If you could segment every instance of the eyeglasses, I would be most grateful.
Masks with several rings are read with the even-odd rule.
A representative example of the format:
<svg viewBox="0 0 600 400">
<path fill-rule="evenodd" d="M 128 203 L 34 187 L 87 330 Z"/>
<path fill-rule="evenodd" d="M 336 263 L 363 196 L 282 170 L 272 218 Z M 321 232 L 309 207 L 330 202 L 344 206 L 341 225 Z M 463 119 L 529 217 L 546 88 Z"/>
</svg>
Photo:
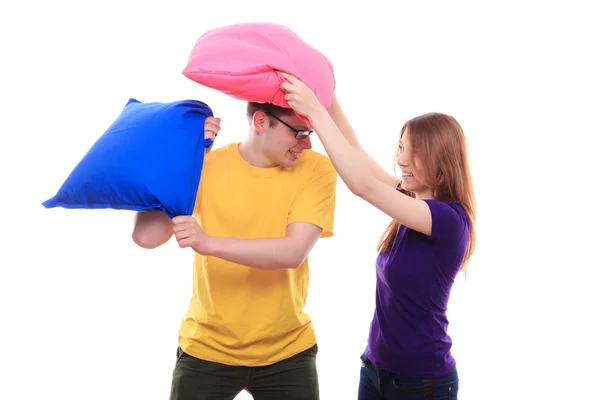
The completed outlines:
<svg viewBox="0 0 600 400">
<path fill-rule="evenodd" d="M 274 118 L 295 132 L 295 138 L 298 140 L 302 140 L 310 136 L 310 134 L 314 132 L 314 130 L 313 129 L 309 130 L 299 130 L 293 127 L 280 119 L 276 116 L 269 112 L 265 113 Z"/>
</svg>

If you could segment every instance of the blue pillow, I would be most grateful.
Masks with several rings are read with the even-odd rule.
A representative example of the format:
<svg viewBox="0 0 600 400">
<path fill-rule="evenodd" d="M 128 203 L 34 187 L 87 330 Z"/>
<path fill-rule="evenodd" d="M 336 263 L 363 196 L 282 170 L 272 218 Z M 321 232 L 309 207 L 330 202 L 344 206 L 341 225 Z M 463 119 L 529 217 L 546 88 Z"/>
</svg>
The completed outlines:
<svg viewBox="0 0 600 400">
<path fill-rule="evenodd" d="M 171 218 L 180 215 L 192 215 L 204 160 L 205 147 L 211 146 L 212 141 L 204 138 L 204 123 L 206 118 L 213 115 L 212 111 L 205 103 L 194 100 L 186 100 L 167 103 L 143 103 L 131 98 L 119 116 L 102 136 L 98 139 L 72 171 L 54 197 L 42 203 L 46 208 L 59 207 L 74 209 L 116 209 L 140 211 L 151 210 L 162 210 Z"/>
</svg>

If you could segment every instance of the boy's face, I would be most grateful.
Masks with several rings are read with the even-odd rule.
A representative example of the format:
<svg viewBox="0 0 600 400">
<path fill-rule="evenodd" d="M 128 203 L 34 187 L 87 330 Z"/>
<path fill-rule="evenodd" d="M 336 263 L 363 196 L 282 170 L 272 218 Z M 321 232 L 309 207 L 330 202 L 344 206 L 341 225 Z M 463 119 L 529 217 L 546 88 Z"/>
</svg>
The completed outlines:
<svg viewBox="0 0 600 400">
<path fill-rule="evenodd" d="M 300 140 L 296 139 L 297 131 L 310 130 L 306 122 L 295 114 L 291 115 L 283 115 L 275 118 L 266 114 L 265 117 L 269 119 L 264 128 L 264 149 L 267 157 L 275 164 L 285 167 L 289 167 L 294 166 L 304 150 L 308 150 L 312 148 L 310 136 L 305 137 Z"/>
</svg>

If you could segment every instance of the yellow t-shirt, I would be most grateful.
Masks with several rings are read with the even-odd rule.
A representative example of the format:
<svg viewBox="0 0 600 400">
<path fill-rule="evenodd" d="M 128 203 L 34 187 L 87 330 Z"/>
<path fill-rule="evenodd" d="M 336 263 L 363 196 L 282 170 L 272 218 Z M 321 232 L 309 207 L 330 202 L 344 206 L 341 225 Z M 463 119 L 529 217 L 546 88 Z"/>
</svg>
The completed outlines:
<svg viewBox="0 0 600 400">
<path fill-rule="evenodd" d="M 283 360 L 309 348 L 317 342 L 309 315 L 303 312 L 306 301 L 309 279 L 308 258 L 296 269 L 270 271 L 252 268 L 213 257 L 201 256 L 195 253 L 193 267 L 193 292 L 189 307 L 180 327 L 179 344 L 184 352 L 201 359 L 230 365 L 247 366 L 264 366 Z M 247 163 L 239 153 L 238 142 L 207 153 L 205 160 L 194 214 L 207 234 L 244 239 L 285 237 L 288 223 L 305 222 L 315 224 L 323 229 L 321 238 L 333 235 L 333 228 L 337 174 L 329 159 L 315 151 L 304 151 L 294 167 L 257 168 Z"/>
</svg>

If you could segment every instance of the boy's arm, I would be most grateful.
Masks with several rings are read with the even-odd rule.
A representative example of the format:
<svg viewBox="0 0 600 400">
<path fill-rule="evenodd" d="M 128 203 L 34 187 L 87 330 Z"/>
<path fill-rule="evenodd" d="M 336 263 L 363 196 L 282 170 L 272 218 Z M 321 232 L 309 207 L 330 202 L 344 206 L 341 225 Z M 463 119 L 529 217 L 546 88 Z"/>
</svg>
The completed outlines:
<svg viewBox="0 0 600 400">
<path fill-rule="evenodd" d="M 319 168 L 314 172 L 314 176 L 298 195 L 293 204 L 289 214 L 286 236 L 278 238 L 268 238 L 246 239 L 210 236 L 204 232 L 194 217 L 183 216 L 173 218 L 175 235 L 181 247 L 190 247 L 199 254 L 218 257 L 231 262 L 255 268 L 268 270 L 291 269 L 300 267 L 320 237 L 325 237 L 333 235 L 333 220 L 335 205 L 335 192 L 337 180 L 337 175 L 328 159 L 324 159 Z"/>
<path fill-rule="evenodd" d="M 300 266 L 304 261 L 321 235 L 322 229 L 318 226 L 309 223 L 298 222 L 288 225 L 286 236 L 281 238 L 247 239 L 241 239 L 222 237 L 209 237 L 210 246 L 206 255 L 218 257 L 234 263 L 245 265 L 254 268 L 269 270 L 294 269 Z"/>
<path fill-rule="evenodd" d="M 173 221 L 162 211 L 148 211 L 144 212 L 136 212 L 134 223 L 134 229 L 132 235 L 133 241 L 139 246 L 146 249 L 152 249 L 160 246 L 167 242 L 173 234 Z"/>
</svg>

